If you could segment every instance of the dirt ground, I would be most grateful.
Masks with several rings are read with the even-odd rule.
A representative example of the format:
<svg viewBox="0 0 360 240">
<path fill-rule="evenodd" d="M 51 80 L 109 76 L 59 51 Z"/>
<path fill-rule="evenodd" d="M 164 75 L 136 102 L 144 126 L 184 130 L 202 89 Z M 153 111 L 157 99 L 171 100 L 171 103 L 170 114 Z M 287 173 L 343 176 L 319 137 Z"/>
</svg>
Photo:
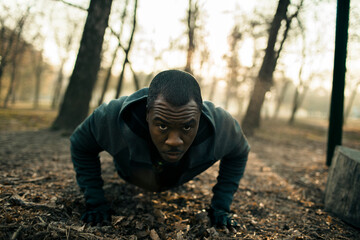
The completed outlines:
<svg viewBox="0 0 360 240">
<path fill-rule="evenodd" d="M 49 111 L 7 110 L 1 109 L 0 115 L 0 239 L 191 239 L 360 239 L 360 230 L 354 228 L 324 211 L 323 197 L 327 178 L 328 169 L 325 165 L 327 127 L 325 121 L 302 121 L 290 127 L 284 122 L 265 121 L 254 137 L 249 138 L 252 149 L 244 177 L 236 194 L 232 206 L 239 227 L 236 234 L 210 227 L 205 210 L 212 196 L 211 190 L 216 181 L 218 165 L 214 166 L 193 180 L 178 188 L 161 193 L 151 193 L 126 183 L 118 177 L 113 166 L 111 157 L 107 153 L 102 153 L 102 168 L 106 194 L 115 212 L 111 226 L 93 227 L 82 224 L 80 217 L 84 209 L 84 202 L 75 180 L 75 176 L 70 158 L 68 136 L 60 132 L 52 132 L 46 129 L 56 114 Z M 344 145 L 360 150 L 360 121 L 345 126 Z"/>
</svg>

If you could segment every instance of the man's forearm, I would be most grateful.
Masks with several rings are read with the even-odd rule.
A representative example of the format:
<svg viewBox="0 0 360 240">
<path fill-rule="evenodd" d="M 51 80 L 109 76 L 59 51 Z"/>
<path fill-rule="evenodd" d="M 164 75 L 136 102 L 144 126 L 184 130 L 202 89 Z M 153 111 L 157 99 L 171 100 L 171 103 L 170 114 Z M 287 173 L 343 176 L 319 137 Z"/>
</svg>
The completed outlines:
<svg viewBox="0 0 360 240">
<path fill-rule="evenodd" d="M 214 186 L 213 191 L 214 194 L 211 203 L 212 207 L 216 209 L 225 211 L 229 212 L 231 203 L 232 203 L 233 197 L 238 188 L 240 180 L 244 173 L 247 160 L 247 156 L 239 159 L 223 159 L 220 164 L 219 175 L 217 179 L 218 183 Z"/>
<path fill-rule="evenodd" d="M 102 149 L 99 145 L 95 139 L 91 129 L 91 124 L 93 120 L 92 116 L 90 116 L 77 128 L 73 134 L 70 139 L 71 143 L 71 156 L 76 174 L 76 178 L 79 186 L 84 192 L 87 203 L 96 204 L 105 200 L 104 195 L 103 188 L 102 190 L 103 182 L 101 175 L 101 168 L 99 154 L 102 150 Z"/>
<path fill-rule="evenodd" d="M 72 159 L 76 175 L 77 182 L 80 188 L 84 193 L 85 198 L 87 203 L 96 204 L 100 201 L 104 201 L 104 193 L 102 188 L 103 186 L 103 181 L 101 177 L 101 170 L 100 161 L 98 155 L 92 156 L 94 155 L 84 154 L 77 150 L 72 146 L 71 149 Z"/>
</svg>

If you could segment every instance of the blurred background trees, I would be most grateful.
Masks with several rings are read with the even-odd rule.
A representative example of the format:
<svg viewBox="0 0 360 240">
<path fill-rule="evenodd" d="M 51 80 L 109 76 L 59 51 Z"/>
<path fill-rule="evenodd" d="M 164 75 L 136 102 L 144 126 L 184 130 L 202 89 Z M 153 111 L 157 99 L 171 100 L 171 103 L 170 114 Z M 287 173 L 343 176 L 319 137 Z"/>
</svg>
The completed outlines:
<svg viewBox="0 0 360 240">
<path fill-rule="evenodd" d="M 15 108 L 27 107 L 59 110 L 59 116 L 53 125 L 62 129 L 62 122 L 70 121 L 66 128 L 73 128 L 88 114 L 88 110 L 119 96 L 127 95 L 140 88 L 146 87 L 157 72 L 171 68 L 183 69 L 193 74 L 199 80 L 204 97 L 225 108 L 241 122 L 245 131 L 250 134 L 261 124 L 261 120 L 269 117 L 284 118 L 292 125 L 299 118 L 307 117 L 327 119 L 329 110 L 334 44 L 336 1 L 285 0 L 271 1 L 258 0 L 251 3 L 243 1 L 229 1 L 225 3 L 218 3 L 201 0 L 175 1 L 156 0 L 151 2 L 138 0 L 114 1 L 106 8 L 101 8 L 97 14 L 109 18 L 108 24 L 102 26 L 103 32 L 96 37 L 99 41 L 84 48 L 85 37 L 92 38 L 95 34 L 85 35 L 86 20 L 89 16 L 92 0 L 75 1 L 35 0 L 29 1 L 18 0 L 9 2 L 0 2 L 0 107 Z M 350 11 L 349 48 L 347 82 L 345 94 L 345 119 L 360 118 L 359 76 L 358 71 L 360 43 L 359 14 L 359 3 L 353 0 Z M 82 74 L 77 73 L 82 65 L 78 62 L 83 60 Z M 66 121 L 60 120 L 61 116 L 66 116 Z M 77 81 L 77 87 L 72 86 Z"/>
</svg>

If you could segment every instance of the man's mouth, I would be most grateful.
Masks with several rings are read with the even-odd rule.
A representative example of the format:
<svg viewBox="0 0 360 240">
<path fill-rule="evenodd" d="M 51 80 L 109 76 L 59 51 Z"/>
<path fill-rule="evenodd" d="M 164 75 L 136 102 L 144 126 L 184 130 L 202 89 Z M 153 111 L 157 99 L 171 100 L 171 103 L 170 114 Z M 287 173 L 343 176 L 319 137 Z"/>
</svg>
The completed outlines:
<svg viewBox="0 0 360 240">
<path fill-rule="evenodd" d="M 163 153 L 167 156 L 167 158 L 170 160 L 178 160 L 180 156 L 181 156 L 183 152 L 181 151 L 168 151 Z"/>
</svg>

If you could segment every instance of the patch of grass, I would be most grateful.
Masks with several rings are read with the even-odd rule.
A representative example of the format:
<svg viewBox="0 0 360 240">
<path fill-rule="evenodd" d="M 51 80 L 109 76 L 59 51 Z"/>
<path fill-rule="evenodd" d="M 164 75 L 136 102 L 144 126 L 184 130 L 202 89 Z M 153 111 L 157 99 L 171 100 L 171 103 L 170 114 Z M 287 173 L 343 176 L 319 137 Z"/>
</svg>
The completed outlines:
<svg viewBox="0 0 360 240">
<path fill-rule="evenodd" d="M 47 110 L 43 110 L 21 109 L 5 109 L 1 108 L 0 111 L 0 131 L 23 131 L 32 130 L 45 129 L 50 127 L 56 116 L 57 111 Z"/>
<path fill-rule="evenodd" d="M 302 119 L 291 125 L 286 122 L 282 120 L 266 120 L 262 121 L 262 125 L 256 132 L 256 137 L 270 142 L 282 144 L 293 142 L 294 138 L 299 143 L 316 144 L 314 143 L 326 144 L 328 137 L 328 121 L 319 119 Z M 343 145 L 351 148 L 360 149 L 360 120 L 353 120 L 346 123 L 343 128 L 343 134 L 342 141 Z"/>
</svg>

